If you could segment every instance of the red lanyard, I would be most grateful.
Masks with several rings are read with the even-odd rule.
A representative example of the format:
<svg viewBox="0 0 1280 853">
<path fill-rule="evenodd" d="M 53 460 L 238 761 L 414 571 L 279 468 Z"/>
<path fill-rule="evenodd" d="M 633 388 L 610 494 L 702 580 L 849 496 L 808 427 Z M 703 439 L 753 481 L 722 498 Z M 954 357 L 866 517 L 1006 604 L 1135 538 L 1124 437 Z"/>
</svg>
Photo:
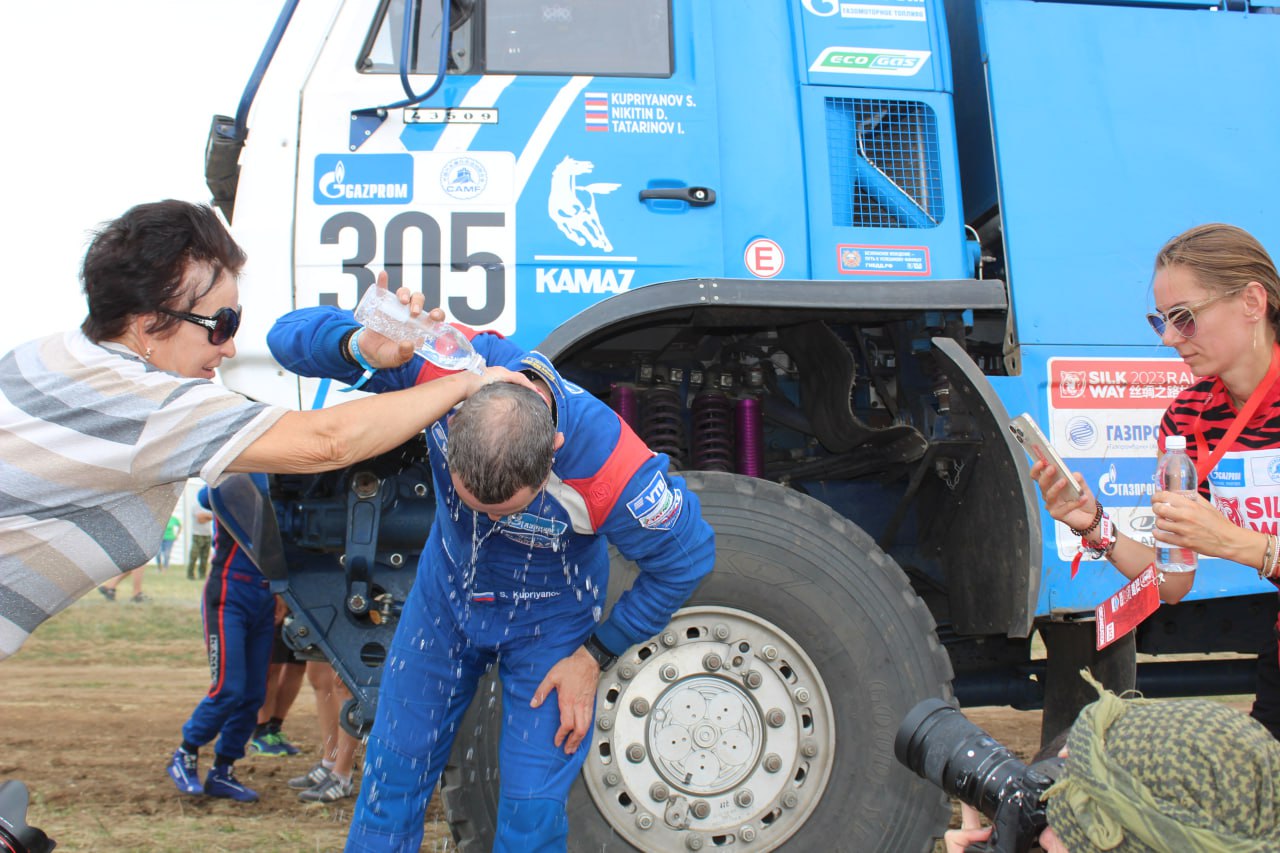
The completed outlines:
<svg viewBox="0 0 1280 853">
<path fill-rule="evenodd" d="M 1213 469 L 1230 447 L 1250 420 L 1280 375 L 1280 345 L 1273 344 L 1271 361 L 1267 373 L 1248 399 L 1245 405 L 1239 412 L 1224 436 L 1207 460 L 1204 452 L 1208 445 L 1197 417 L 1195 435 L 1197 450 L 1197 473 L 1199 482 L 1203 483 Z"/>
</svg>

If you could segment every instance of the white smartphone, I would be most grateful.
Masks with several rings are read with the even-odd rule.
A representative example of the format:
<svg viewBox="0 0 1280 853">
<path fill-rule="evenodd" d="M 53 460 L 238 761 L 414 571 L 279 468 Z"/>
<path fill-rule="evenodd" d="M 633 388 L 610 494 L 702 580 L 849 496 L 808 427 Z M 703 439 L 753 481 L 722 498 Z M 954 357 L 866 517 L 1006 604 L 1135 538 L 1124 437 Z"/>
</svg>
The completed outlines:
<svg viewBox="0 0 1280 853">
<path fill-rule="evenodd" d="M 1065 495 L 1072 500 L 1077 500 L 1082 496 L 1082 492 L 1064 461 L 1042 432 L 1030 414 L 1024 413 L 1010 421 L 1009 430 L 1022 445 L 1033 461 L 1044 461 L 1055 468 L 1066 482 Z"/>
</svg>

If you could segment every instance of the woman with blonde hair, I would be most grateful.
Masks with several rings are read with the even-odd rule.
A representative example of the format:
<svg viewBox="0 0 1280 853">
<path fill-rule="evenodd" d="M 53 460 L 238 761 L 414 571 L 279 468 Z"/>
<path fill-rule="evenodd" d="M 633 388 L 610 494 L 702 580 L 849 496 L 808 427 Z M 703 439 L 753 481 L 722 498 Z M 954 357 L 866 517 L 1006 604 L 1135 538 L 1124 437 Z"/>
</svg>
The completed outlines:
<svg viewBox="0 0 1280 853">
<path fill-rule="evenodd" d="M 1152 499 L 1156 519 L 1155 540 L 1233 562 L 1280 586 L 1280 552 L 1274 508 L 1280 505 L 1280 477 L 1255 477 L 1244 473 L 1265 470 L 1280 450 L 1280 351 L 1277 344 L 1280 313 L 1280 280 L 1275 263 L 1260 242 L 1242 228 L 1216 223 L 1197 226 L 1171 239 L 1157 254 L 1152 287 L 1156 310 L 1146 316 L 1164 345 L 1174 348 L 1198 380 L 1180 393 L 1163 415 L 1158 439 L 1162 451 L 1169 435 L 1183 436 L 1200 481 L 1197 496 L 1157 490 Z M 1074 502 L 1064 493 L 1065 481 L 1050 467 L 1038 462 L 1031 470 L 1041 489 L 1050 515 L 1081 535 L 1084 548 L 1108 559 L 1126 578 L 1137 578 L 1155 559 L 1154 548 L 1115 531 L 1105 510 L 1078 473 L 1073 475 L 1084 494 Z M 1274 634 L 1259 655 L 1258 692 L 1251 715 L 1280 738 L 1280 654 Z M 1161 600 L 1175 604 L 1191 590 L 1196 572 L 1164 574 L 1159 585 Z"/>
</svg>

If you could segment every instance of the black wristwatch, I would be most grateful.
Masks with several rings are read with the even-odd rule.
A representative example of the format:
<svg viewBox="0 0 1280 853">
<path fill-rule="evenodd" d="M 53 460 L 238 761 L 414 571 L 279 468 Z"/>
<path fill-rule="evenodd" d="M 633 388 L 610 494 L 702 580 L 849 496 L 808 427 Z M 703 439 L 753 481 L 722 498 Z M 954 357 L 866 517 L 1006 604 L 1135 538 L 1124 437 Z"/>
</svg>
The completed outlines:
<svg viewBox="0 0 1280 853">
<path fill-rule="evenodd" d="M 609 651 L 599 640 L 595 634 L 592 634 L 584 641 L 583 646 L 594 659 L 602 672 L 606 670 L 616 662 L 618 656 Z"/>
</svg>

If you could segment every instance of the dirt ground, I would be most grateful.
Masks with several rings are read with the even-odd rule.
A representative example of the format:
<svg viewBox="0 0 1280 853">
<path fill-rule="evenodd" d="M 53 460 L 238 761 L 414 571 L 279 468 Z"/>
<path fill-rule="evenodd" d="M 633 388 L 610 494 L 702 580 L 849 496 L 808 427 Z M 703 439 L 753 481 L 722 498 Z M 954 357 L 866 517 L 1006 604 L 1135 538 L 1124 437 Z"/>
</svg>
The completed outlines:
<svg viewBox="0 0 1280 853">
<path fill-rule="evenodd" d="M 328 805 L 300 803 L 285 781 L 308 771 L 317 759 L 318 739 L 313 693 L 305 681 L 284 730 L 303 751 L 298 757 L 249 757 L 237 764 L 237 777 L 260 794 L 261 802 L 249 804 L 179 795 L 165 773 L 168 759 L 181 740 L 180 728 L 209 686 L 198 610 L 201 584 L 171 572 L 146 579 L 147 603 L 126 603 L 127 584 L 120 587 L 120 602 L 108 602 L 93 592 L 39 629 L 18 654 L 0 663 L 0 781 L 17 779 L 27 784 L 32 798 L 27 820 L 58 842 L 57 851 L 326 851 L 342 849 L 354 799 Z M 423 850 L 445 851 L 451 848 L 448 825 L 435 819 L 434 804 Z M 212 748 L 201 750 L 201 775 L 211 764 Z"/>
<path fill-rule="evenodd" d="M 315 759 L 315 717 L 309 689 L 305 685 L 285 730 L 305 752 L 294 758 L 251 757 L 237 765 L 240 779 L 261 794 L 261 802 L 250 805 L 178 795 L 163 772 L 188 712 L 207 686 L 206 672 L 199 664 L 160 668 L 99 662 L 50 665 L 19 655 L 0 666 L 0 779 L 22 779 L 33 792 L 29 820 L 59 842 L 58 851 L 181 850 L 220 851 L 324 851 L 341 849 L 353 799 L 333 806 L 300 804 L 284 782 L 310 768 Z M 971 709 L 969 717 L 1023 756 L 1032 755 L 1038 742 L 1040 713 L 999 708 Z M 448 826 L 438 819 L 429 826 L 425 850 L 445 851 L 451 848 Z"/>
<path fill-rule="evenodd" d="M 256 805 L 179 795 L 164 772 L 170 755 L 180 741 L 180 728 L 208 685 L 199 623 L 199 584 L 167 575 L 148 581 L 147 592 L 154 597 L 146 604 L 109 603 L 93 593 L 38 630 L 20 653 L 0 664 L 0 780 L 21 779 L 33 793 L 28 820 L 58 841 L 58 851 L 326 851 L 342 849 L 354 799 L 330 805 L 303 805 L 285 782 L 311 768 L 317 753 L 316 721 L 311 690 L 305 683 L 284 728 L 303 753 L 291 758 L 250 757 L 236 765 L 239 778 L 262 796 Z M 1036 752 L 1041 713 L 1000 708 L 970 708 L 965 714 L 1026 761 Z M 453 849 L 451 835 L 433 801 L 423 849 L 440 853 Z M 211 749 L 202 751 L 202 773 L 210 765 Z"/>
</svg>

